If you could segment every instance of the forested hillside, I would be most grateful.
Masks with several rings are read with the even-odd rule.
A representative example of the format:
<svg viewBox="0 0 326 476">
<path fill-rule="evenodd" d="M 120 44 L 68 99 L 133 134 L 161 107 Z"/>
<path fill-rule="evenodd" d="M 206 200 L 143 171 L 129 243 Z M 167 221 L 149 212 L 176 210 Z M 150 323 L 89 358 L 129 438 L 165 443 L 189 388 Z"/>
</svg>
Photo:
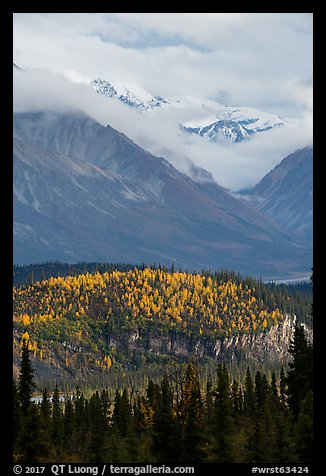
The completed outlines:
<svg viewBox="0 0 326 476">
<path fill-rule="evenodd" d="M 199 351 L 198 346 L 202 348 L 201 354 L 203 358 L 217 356 L 216 342 L 235 337 L 262 335 L 284 322 L 285 314 L 301 314 L 299 321 L 309 322 L 311 303 L 309 294 L 289 293 L 282 286 L 266 285 L 259 281 L 249 278 L 245 280 L 231 272 L 225 271 L 218 273 L 192 273 L 144 266 L 122 271 L 114 270 L 53 277 L 14 288 L 14 355 L 17 364 L 21 342 L 25 338 L 41 373 L 51 367 L 73 376 L 78 372 L 105 372 L 111 369 L 136 369 L 153 364 L 165 364 L 176 354 L 182 360 Z"/>
<path fill-rule="evenodd" d="M 222 463 L 252 463 L 295 464 L 306 465 L 312 463 L 312 347 L 308 344 L 302 327 L 297 327 L 289 351 L 292 358 L 289 369 L 278 377 L 257 371 L 254 376 L 248 368 L 243 383 L 231 378 L 225 364 L 218 364 L 209 378 L 203 383 L 192 360 L 172 374 L 167 374 L 157 382 L 150 380 L 143 389 L 135 391 L 135 387 L 109 388 L 87 397 L 78 389 L 62 403 L 57 386 L 51 400 L 47 388 L 43 389 L 42 400 L 38 405 L 33 402 L 32 395 L 35 385 L 27 342 L 23 341 L 19 380 L 13 386 L 14 408 L 14 462 L 53 462 L 158 463 L 177 464 L 209 462 Z"/>
<path fill-rule="evenodd" d="M 277 284 L 272 282 L 266 283 L 253 278 L 242 278 L 240 274 L 231 271 L 223 270 L 213 273 L 208 270 L 203 270 L 200 274 L 224 281 L 232 278 L 237 283 L 245 282 L 250 286 L 255 288 L 257 293 L 271 307 L 281 307 L 285 313 L 295 314 L 299 322 L 310 324 L 312 323 L 310 313 L 312 301 L 312 282 L 308 283 L 304 282 L 296 284 Z M 64 263 L 56 261 L 43 263 L 26 265 L 14 265 L 13 270 L 13 283 L 15 287 L 25 285 L 34 284 L 34 282 L 46 280 L 52 277 L 59 277 L 74 276 L 88 273 L 93 274 L 97 272 L 102 273 L 116 271 L 130 271 L 136 268 L 142 271 L 147 267 L 145 263 L 138 265 L 119 263 L 100 263 L 96 262 L 68 263 Z M 169 268 L 162 266 L 159 263 L 158 268 L 166 272 L 174 272 L 173 267 Z M 155 263 L 151 268 L 156 269 Z"/>
</svg>

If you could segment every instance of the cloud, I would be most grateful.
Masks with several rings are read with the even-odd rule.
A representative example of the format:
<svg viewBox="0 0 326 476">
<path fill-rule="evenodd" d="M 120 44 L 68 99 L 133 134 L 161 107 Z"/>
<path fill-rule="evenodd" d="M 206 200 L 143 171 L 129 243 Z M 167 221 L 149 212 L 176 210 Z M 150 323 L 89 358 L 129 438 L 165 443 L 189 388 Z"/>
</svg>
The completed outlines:
<svg viewBox="0 0 326 476">
<path fill-rule="evenodd" d="M 219 184 L 234 191 L 254 185 L 258 181 L 288 154 L 311 143 L 311 117 L 307 115 L 306 120 L 297 125 L 285 128 L 281 128 L 257 135 L 251 141 L 228 146 L 213 144 L 198 136 L 182 133 L 179 128 L 179 121 L 186 119 L 181 110 L 178 116 L 167 108 L 156 115 L 144 115 L 112 98 L 109 99 L 99 95 L 88 85 L 69 81 L 62 75 L 36 70 L 24 72 L 14 69 L 14 111 L 54 110 L 64 112 L 81 109 L 103 125 L 109 124 L 116 129 L 124 133 L 139 145 L 155 155 L 166 158 L 182 172 L 190 173 L 190 161 L 208 170 Z M 78 76 L 75 80 L 80 81 Z"/>
<path fill-rule="evenodd" d="M 291 152 L 312 142 L 312 13 L 84 13 L 15 13 L 14 18 L 14 61 L 29 72 L 14 71 L 14 110 L 50 109 L 64 111 L 80 108 L 102 124 L 108 124 L 124 133 L 142 147 L 171 161 L 179 170 L 189 173 L 189 160 L 211 172 L 218 183 L 233 190 L 254 185 L 265 174 Z M 169 97 L 208 97 L 233 106 L 249 106 L 291 119 L 291 126 L 256 135 L 251 141 L 229 147 L 211 143 L 197 136 L 181 134 L 178 123 L 189 119 L 182 110 L 177 114 L 165 109 L 153 117 L 144 116 L 113 99 L 109 100 L 98 95 L 87 85 L 90 79 L 98 76 L 113 82 L 137 83 L 154 95 Z"/>
<path fill-rule="evenodd" d="M 286 98 L 288 102 L 292 102 L 294 104 L 302 106 L 305 114 L 310 114 L 313 110 L 313 87 L 311 81 L 305 81 L 298 79 L 293 79 L 293 78 L 285 82 L 282 92 L 284 99 Z"/>
<path fill-rule="evenodd" d="M 138 83 L 154 95 L 171 96 L 187 95 L 201 97 L 228 98 L 229 104 L 237 106 L 245 105 L 284 116 L 305 114 L 305 106 L 294 98 L 287 98 L 288 86 L 291 82 L 308 82 L 312 80 L 312 14 L 308 13 L 97 13 L 29 13 L 21 14 L 14 14 L 14 58 L 17 63 L 24 67 L 43 68 L 59 74 L 69 70 L 87 77 L 100 76 L 107 80 Z"/>
</svg>

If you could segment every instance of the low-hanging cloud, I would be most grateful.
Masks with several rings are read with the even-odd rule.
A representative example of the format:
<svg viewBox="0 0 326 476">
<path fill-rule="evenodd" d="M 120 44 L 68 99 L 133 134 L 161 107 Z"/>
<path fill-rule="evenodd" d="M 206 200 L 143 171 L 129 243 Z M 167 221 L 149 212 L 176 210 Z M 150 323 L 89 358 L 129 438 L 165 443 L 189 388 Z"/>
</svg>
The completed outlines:
<svg viewBox="0 0 326 476">
<path fill-rule="evenodd" d="M 14 18 L 14 61 L 25 68 L 43 68 L 56 73 L 63 73 L 70 70 L 87 77 L 99 76 L 109 81 L 136 82 L 154 95 L 170 96 L 191 95 L 199 97 L 209 97 L 219 100 L 227 98 L 230 105 L 249 106 L 286 117 L 291 113 L 300 114 L 304 107 L 293 95 L 299 99 L 301 92 L 296 88 L 289 88 L 289 84 L 312 80 L 312 13 L 108 13 L 15 13 Z"/>
<path fill-rule="evenodd" d="M 287 155 L 296 150 L 312 143 L 312 125 L 311 112 L 308 108 L 306 117 L 300 124 L 277 128 L 257 135 L 249 141 L 227 146 L 210 142 L 204 138 L 182 132 L 179 127 L 179 123 L 186 119 L 184 111 L 180 110 L 179 115 L 168 108 L 163 109 L 156 114 L 143 114 L 125 105 L 113 98 L 106 98 L 98 94 L 88 85 L 69 81 L 60 75 L 38 70 L 28 71 L 14 70 L 14 111 L 19 112 L 25 111 L 46 110 L 65 112 L 82 110 L 103 125 L 109 124 L 126 135 L 143 148 L 158 156 L 164 157 L 183 173 L 191 173 L 191 162 L 208 170 L 219 184 L 234 191 L 254 185 Z"/>
</svg>

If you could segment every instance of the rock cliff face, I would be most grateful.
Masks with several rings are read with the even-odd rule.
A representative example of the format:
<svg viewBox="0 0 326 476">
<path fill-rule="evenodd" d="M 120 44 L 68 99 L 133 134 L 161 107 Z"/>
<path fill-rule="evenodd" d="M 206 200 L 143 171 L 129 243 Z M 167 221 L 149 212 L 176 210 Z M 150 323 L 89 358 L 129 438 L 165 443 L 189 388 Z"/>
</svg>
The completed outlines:
<svg viewBox="0 0 326 476">
<path fill-rule="evenodd" d="M 223 339 L 209 340 L 204 338 L 196 339 L 181 335 L 170 334 L 162 335 L 154 335 L 144 334 L 140 331 L 122 333 L 118 335 L 112 335 L 108 342 L 111 355 L 115 355 L 118 362 L 127 368 L 144 368 L 153 362 L 163 369 L 164 364 L 172 363 L 176 359 L 182 361 L 192 356 L 196 356 L 202 363 L 208 358 L 218 362 L 224 361 L 228 363 L 241 364 L 259 363 L 267 366 L 272 365 L 278 367 L 282 364 L 286 364 L 290 359 L 288 351 L 294 332 L 296 320 L 295 316 L 286 315 L 283 321 L 266 332 L 249 335 L 245 334 Z M 46 361 L 33 360 L 36 377 L 43 377 L 59 379 L 69 377 L 80 377 L 100 371 L 84 361 L 88 351 L 82 347 L 77 349 L 70 349 L 72 354 L 78 355 L 84 363 L 82 367 L 77 366 L 69 369 L 59 360 L 54 358 Z M 313 339 L 313 329 L 304 325 L 307 338 L 311 343 Z M 17 354 L 14 359 L 14 375 L 18 376 L 19 368 L 19 358 Z M 66 341 L 60 344 L 65 347 Z M 117 367 L 114 362 L 112 368 Z"/>
<path fill-rule="evenodd" d="M 261 362 L 271 362 L 284 361 L 288 360 L 290 356 L 288 351 L 292 337 L 293 338 L 296 320 L 296 316 L 286 315 L 283 321 L 278 325 L 273 327 L 265 333 L 249 334 L 238 335 L 228 338 L 222 338 L 215 341 L 204 339 L 192 339 L 188 337 L 177 335 L 166 335 L 158 337 L 147 335 L 143 337 L 139 331 L 132 333 L 126 340 L 126 336 L 117 338 L 110 339 L 110 346 L 121 352 L 127 349 L 128 353 L 138 352 L 145 353 L 148 358 L 156 358 L 164 355 L 182 357 L 186 358 L 193 354 L 201 358 L 209 357 L 215 359 L 225 359 L 229 361 L 257 360 Z M 313 335 L 313 330 L 305 325 L 304 326 L 308 340 L 312 343 Z"/>
</svg>

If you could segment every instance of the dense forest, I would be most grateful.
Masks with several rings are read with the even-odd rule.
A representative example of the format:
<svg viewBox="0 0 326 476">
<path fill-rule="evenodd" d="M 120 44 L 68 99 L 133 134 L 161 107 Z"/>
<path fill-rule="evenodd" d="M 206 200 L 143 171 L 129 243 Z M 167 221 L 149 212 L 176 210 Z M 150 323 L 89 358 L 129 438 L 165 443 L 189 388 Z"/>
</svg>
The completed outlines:
<svg viewBox="0 0 326 476">
<path fill-rule="evenodd" d="M 187 354 L 192 354 L 197 339 L 204 343 L 207 349 L 213 348 L 215 340 L 245 334 L 252 335 L 265 332 L 282 321 L 286 313 L 297 313 L 299 322 L 310 322 L 311 298 L 308 290 L 301 294 L 297 289 L 287 292 L 284 287 L 273 284 L 268 285 L 251 278 L 243 279 L 240 275 L 224 270 L 218 273 L 189 273 L 158 267 L 136 267 L 119 270 L 112 265 L 105 265 L 107 270 L 80 273 L 80 267 L 76 267 L 74 275 L 52 277 L 13 287 L 14 317 L 14 358 L 18 359 L 22 340 L 26 339 L 36 361 L 58 367 L 73 377 L 79 369 L 100 372 L 122 368 L 131 370 L 154 364 L 161 365 L 167 363 L 167 349 L 162 348 L 156 353 L 148 352 L 152 338 L 168 337 L 170 348 L 181 338 L 186 342 Z M 57 264 L 50 263 L 48 271 L 72 270 L 71 265 L 62 268 Z M 130 349 L 130 342 L 136 335 L 138 344 L 137 348 Z M 161 341 L 161 347 L 167 344 Z"/>
<path fill-rule="evenodd" d="M 14 440 L 14 461 L 20 463 L 32 462 L 193 463 L 280 463 L 308 464 L 312 462 L 312 346 L 305 329 L 312 323 L 312 284 L 285 286 L 241 276 L 230 271 L 192 273 L 158 266 L 85 263 L 74 265 L 58 263 L 48 263 L 30 267 L 15 267 L 13 295 L 14 315 L 14 359 L 17 370 L 13 386 Z M 236 359 L 199 357 L 195 352 L 195 344 L 201 341 L 209 349 L 210 343 L 239 336 L 263 336 L 283 322 L 287 314 L 296 314 L 297 321 L 285 366 L 270 367 L 258 357 L 255 365 L 249 365 L 236 354 Z M 47 364 L 58 371 L 49 378 L 36 378 L 36 370 L 44 369 Z M 180 359 L 175 353 L 182 339 L 186 344 L 186 351 Z M 90 383 L 89 375 L 96 375 L 95 386 Z M 76 388 L 77 374 L 83 384 Z M 167 340 L 174 354 L 165 349 Z M 153 354 L 153 341 L 159 351 Z"/>
<path fill-rule="evenodd" d="M 50 399 L 47 389 L 43 389 L 42 400 L 37 405 L 32 398 L 35 385 L 28 342 L 23 339 L 19 377 L 13 388 L 14 414 L 14 461 L 20 463 L 56 462 L 167 463 L 197 463 L 201 462 L 232 463 L 246 462 L 256 464 L 266 463 L 283 464 L 308 464 L 312 462 L 312 346 L 308 343 L 302 326 L 296 326 L 294 337 L 290 346 L 291 361 L 287 369 L 283 369 L 278 378 L 274 373 L 269 377 L 258 370 L 254 376 L 248 368 L 243 383 L 231 378 L 225 364 L 218 364 L 215 369 L 216 385 L 209 378 L 204 387 L 192 359 L 180 372 L 163 376 L 159 382 L 149 381 L 147 387 L 140 391 L 125 387 L 95 392 L 88 398 L 78 389 L 61 401 L 58 386 Z"/>
<path fill-rule="evenodd" d="M 238 284 L 245 283 L 255 290 L 257 297 L 262 297 L 264 301 L 268 304 L 270 308 L 281 307 L 284 313 L 295 313 L 299 322 L 304 322 L 311 324 L 310 312 L 312 300 L 312 282 L 308 283 L 304 282 L 295 284 L 278 284 L 271 282 L 265 283 L 260 280 L 249 277 L 245 279 L 238 273 L 222 269 L 221 271 L 213 273 L 208 270 L 203 270 L 200 274 L 211 277 L 212 279 L 224 282 L 231 279 Z M 109 273 L 116 271 L 128 272 L 134 269 L 143 270 L 147 267 L 144 262 L 142 265 L 137 265 L 117 263 L 75 263 L 75 264 L 54 261 L 45 263 L 26 265 L 14 265 L 13 270 L 13 286 L 32 285 L 38 281 L 43 281 L 53 277 L 76 276 L 80 274 Z M 154 264 L 151 268 L 155 270 L 157 268 L 165 272 L 175 272 L 173 264 L 170 269 L 163 266 Z M 192 274 L 196 274 L 195 270 Z"/>
</svg>

